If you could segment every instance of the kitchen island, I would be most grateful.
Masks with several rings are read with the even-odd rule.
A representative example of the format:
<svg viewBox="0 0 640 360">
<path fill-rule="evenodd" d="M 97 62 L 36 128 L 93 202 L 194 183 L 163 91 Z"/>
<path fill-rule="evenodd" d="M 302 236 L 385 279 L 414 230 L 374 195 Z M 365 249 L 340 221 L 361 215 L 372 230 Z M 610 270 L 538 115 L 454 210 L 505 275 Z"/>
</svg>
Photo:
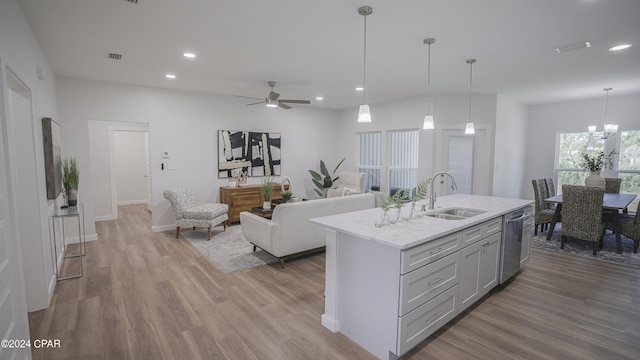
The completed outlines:
<svg viewBox="0 0 640 360">
<path fill-rule="evenodd" d="M 531 200 L 457 194 L 438 198 L 435 209 L 422 212 L 420 218 L 381 227 L 374 226 L 382 217 L 382 210 L 377 208 L 309 220 L 325 228 L 326 236 L 325 312 L 322 317 L 322 325 L 334 332 L 339 331 L 381 359 L 394 359 L 405 353 L 498 285 L 503 223 L 503 216 L 515 210 L 531 207 Z M 471 209 L 473 216 L 456 218 L 436 215 L 445 213 L 449 209 Z M 409 203 L 403 210 L 406 217 L 411 207 Z M 427 202 L 420 201 L 417 210 Z"/>
</svg>

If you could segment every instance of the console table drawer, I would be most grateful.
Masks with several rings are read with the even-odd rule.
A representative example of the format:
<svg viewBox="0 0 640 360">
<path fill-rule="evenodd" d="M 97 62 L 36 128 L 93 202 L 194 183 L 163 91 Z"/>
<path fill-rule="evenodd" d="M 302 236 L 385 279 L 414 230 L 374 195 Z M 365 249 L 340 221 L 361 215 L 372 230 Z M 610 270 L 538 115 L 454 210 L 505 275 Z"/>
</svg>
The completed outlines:
<svg viewBox="0 0 640 360">
<path fill-rule="evenodd" d="M 457 284 L 443 293 L 404 316 L 399 317 L 398 323 L 399 335 L 396 355 L 400 356 L 418 344 L 442 326 L 457 316 L 458 287 Z"/>
<path fill-rule="evenodd" d="M 440 294 L 452 286 L 458 284 L 460 277 L 460 253 L 456 252 L 414 271 L 402 276 L 400 282 L 400 306 L 399 315 L 402 316 Z"/>
<path fill-rule="evenodd" d="M 401 254 L 401 274 L 405 274 L 421 267 L 434 261 L 442 258 L 456 251 L 460 248 L 461 233 L 458 232 L 429 242 L 404 251 Z"/>
</svg>

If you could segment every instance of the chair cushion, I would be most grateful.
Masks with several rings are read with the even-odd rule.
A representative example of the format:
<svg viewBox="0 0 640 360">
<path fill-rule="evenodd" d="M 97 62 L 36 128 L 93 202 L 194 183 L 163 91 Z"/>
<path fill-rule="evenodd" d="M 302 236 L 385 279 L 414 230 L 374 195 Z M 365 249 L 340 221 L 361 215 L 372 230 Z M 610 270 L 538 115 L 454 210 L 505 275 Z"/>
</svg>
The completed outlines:
<svg viewBox="0 0 640 360">
<path fill-rule="evenodd" d="M 183 219 L 189 219 L 210 220 L 215 218 L 228 212 L 228 204 L 210 203 L 204 203 L 188 209 L 183 213 Z"/>
</svg>

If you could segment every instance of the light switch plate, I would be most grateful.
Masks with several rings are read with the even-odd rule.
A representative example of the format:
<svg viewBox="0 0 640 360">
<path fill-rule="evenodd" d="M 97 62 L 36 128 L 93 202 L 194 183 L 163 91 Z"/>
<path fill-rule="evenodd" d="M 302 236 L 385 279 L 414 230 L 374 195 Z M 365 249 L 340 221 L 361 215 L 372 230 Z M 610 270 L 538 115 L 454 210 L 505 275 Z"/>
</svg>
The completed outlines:
<svg viewBox="0 0 640 360">
<path fill-rule="evenodd" d="M 170 156 L 168 151 L 162 151 L 162 158 L 165 159 L 169 158 Z"/>
</svg>

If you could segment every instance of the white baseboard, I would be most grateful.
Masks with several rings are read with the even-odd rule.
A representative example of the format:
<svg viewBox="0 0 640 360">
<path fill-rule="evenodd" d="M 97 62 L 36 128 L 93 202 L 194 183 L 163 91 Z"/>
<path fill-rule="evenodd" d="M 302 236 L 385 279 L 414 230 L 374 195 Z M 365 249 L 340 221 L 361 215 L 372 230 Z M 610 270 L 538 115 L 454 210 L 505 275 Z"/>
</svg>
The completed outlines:
<svg viewBox="0 0 640 360">
<path fill-rule="evenodd" d="M 146 200 L 131 200 L 127 201 L 118 201 L 117 204 L 118 206 L 123 205 L 129 205 L 144 204 L 148 204 L 148 201 Z"/>
<path fill-rule="evenodd" d="M 113 215 L 105 215 L 101 216 L 95 216 L 94 219 L 96 221 L 102 221 L 117 220 L 117 217 Z"/>
<path fill-rule="evenodd" d="M 78 236 L 73 236 L 75 237 L 70 237 L 65 239 L 67 245 L 72 244 L 76 244 L 78 243 L 80 239 Z M 85 241 L 87 242 L 94 241 L 98 240 L 98 236 L 97 233 L 93 233 L 95 234 L 85 236 Z"/>
<path fill-rule="evenodd" d="M 171 230 L 175 230 L 176 227 L 175 224 L 171 224 L 173 225 L 166 225 L 156 226 L 152 226 L 152 232 L 161 232 Z"/>
</svg>

